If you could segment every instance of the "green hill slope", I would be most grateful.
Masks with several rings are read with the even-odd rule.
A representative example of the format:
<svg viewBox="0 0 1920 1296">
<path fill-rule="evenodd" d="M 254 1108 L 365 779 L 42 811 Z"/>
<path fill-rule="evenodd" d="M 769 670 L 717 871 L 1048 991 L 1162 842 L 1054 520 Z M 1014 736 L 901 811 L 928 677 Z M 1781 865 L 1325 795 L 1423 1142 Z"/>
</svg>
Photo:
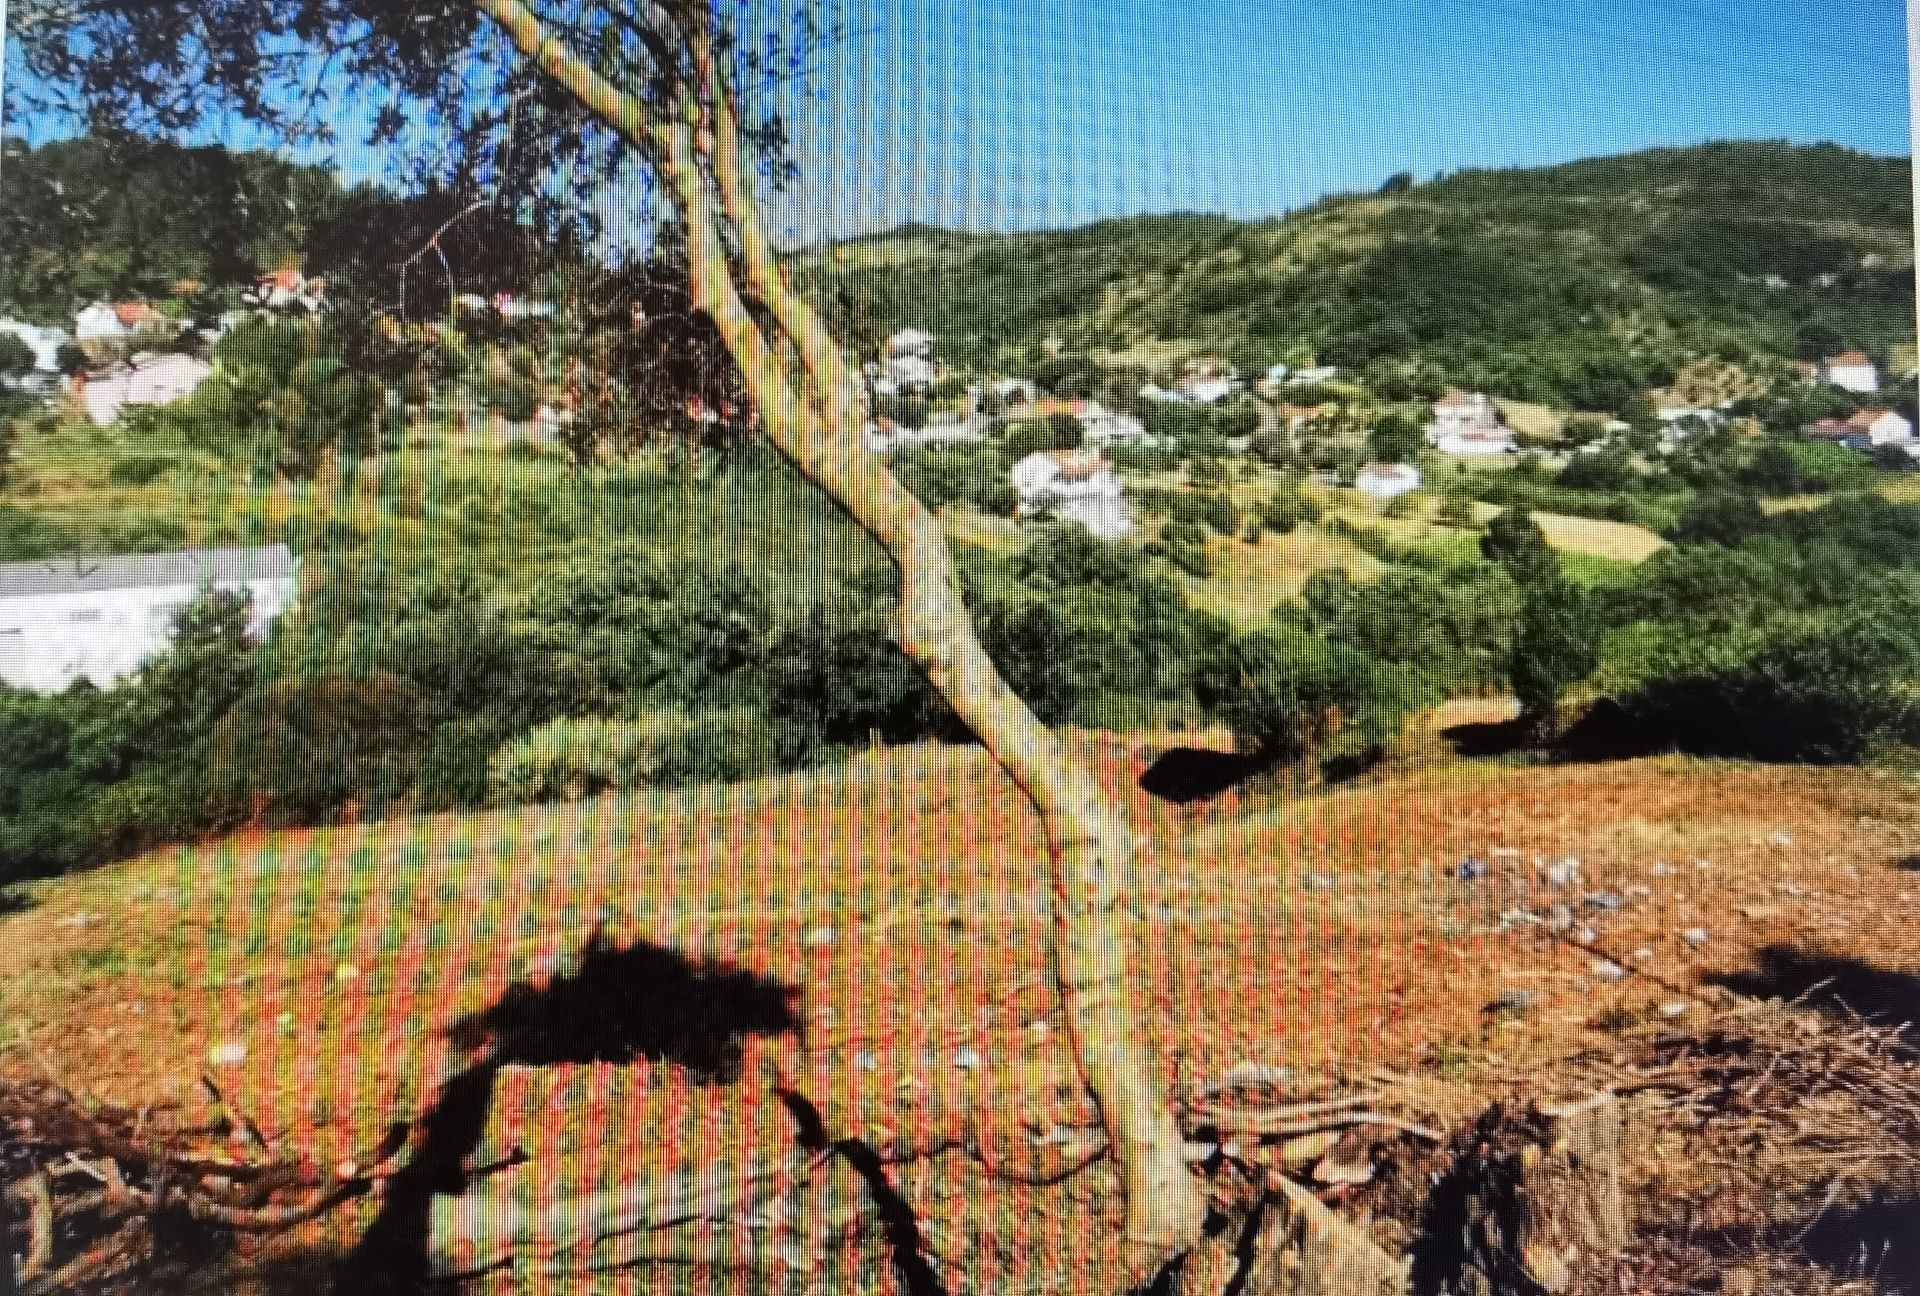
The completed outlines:
<svg viewBox="0 0 1920 1296">
<path fill-rule="evenodd" d="M 1521 398 L 1594 408 L 1617 407 L 1624 391 L 1665 381 L 1676 367 L 1702 355 L 1790 357 L 1851 343 L 1881 355 L 1913 335 L 1911 200 L 1907 159 L 1872 157 L 1835 146 L 1738 142 L 1653 151 L 1530 170 L 1467 171 L 1426 184 L 1391 183 L 1378 194 L 1333 196 L 1286 217 L 1247 224 L 1213 216 L 1150 216 L 1051 232 L 987 236 L 914 227 L 800 254 L 799 275 L 845 324 L 875 334 L 911 322 L 934 330 L 948 359 L 1019 366 L 1048 335 L 1106 362 L 1153 364 L 1197 349 L 1227 351 L 1244 369 L 1308 356 L 1377 374 L 1425 360 L 1451 378 Z"/>
</svg>

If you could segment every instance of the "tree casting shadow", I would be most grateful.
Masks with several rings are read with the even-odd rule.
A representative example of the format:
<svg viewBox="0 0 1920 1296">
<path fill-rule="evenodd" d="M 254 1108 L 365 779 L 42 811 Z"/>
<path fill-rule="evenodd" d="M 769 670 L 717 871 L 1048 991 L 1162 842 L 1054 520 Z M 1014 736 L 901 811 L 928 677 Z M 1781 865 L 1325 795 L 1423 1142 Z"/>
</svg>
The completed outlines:
<svg viewBox="0 0 1920 1296">
<path fill-rule="evenodd" d="M 1853 1013 L 1885 1025 L 1920 1021 L 1920 976 L 1889 970 L 1853 958 L 1809 954 L 1788 945 L 1773 945 L 1758 951 L 1756 965 L 1748 970 L 1709 977 L 1710 981 L 1751 997 L 1793 999 L 1804 997 L 1809 1005 L 1829 1014 Z"/>
<path fill-rule="evenodd" d="M 342 1296 L 398 1296 L 432 1290 L 426 1245 L 431 1202 L 435 1195 L 458 1195 L 474 1181 L 519 1163 L 516 1155 L 489 1167 L 469 1164 L 485 1135 L 498 1072 L 507 1065 L 539 1067 L 646 1059 L 682 1065 L 701 1084 L 726 1084 L 737 1078 L 744 1037 L 799 1032 L 802 1023 L 793 1008 L 799 989 L 737 968 L 688 958 L 670 949 L 639 942 L 623 947 L 606 942 L 596 929 L 584 950 L 577 970 L 540 988 L 517 981 L 493 1005 L 455 1023 L 448 1032 L 454 1043 L 474 1056 L 469 1066 L 446 1081 L 424 1117 L 415 1150 L 402 1171 L 389 1181 L 380 1213 L 339 1267 L 333 1289 Z"/>
</svg>

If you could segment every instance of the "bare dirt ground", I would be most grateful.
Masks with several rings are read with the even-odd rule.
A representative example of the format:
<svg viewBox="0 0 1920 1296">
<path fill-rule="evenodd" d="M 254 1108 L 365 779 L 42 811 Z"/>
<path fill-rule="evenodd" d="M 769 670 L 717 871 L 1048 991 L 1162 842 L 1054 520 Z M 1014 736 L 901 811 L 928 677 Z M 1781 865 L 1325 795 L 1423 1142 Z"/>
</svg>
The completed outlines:
<svg viewBox="0 0 1920 1296">
<path fill-rule="evenodd" d="M 741 788 L 223 840 L 36 886 L 0 922 L 0 1076 L 46 1078 L 131 1108 L 170 1095 L 204 1108 L 193 1078 L 210 1073 L 278 1149 L 326 1167 L 375 1143 L 393 1120 L 414 1121 L 412 1156 L 471 1166 L 525 1158 L 510 1174 L 527 1201 L 718 1166 L 789 1161 L 800 1136 L 789 1096 L 800 1095 L 830 1135 L 874 1152 L 891 1196 L 842 1164 L 781 1195 L 785 1209 L 621 1239 L 596 1290 L 1118 1291 L 1115 1182 L 1104 1161 L 1072 1174 L 1080 1132 L 1096 1125 L 1066 1050 L 1046 956 L 1047 903 L 1037 822 L 977 750 L 926 747 L 866 756 L 841 769 Z M 1186 1101 L 1234 1079 L 1271 1099 L 1324 1095 L 1358 1082 L 1396 1086 L 1407 1114 L 1453 1138 L 1488 1100 L 1522 1085 L 1577 1088 L 1654 1056 L 1675 1031 L 1706 1038 L 1751 998 L 1808 996 L 1809 1011 L 1920 1018 L 1920 789 L 1885 773 L 1660 760 L 1530 768 L 1447 758 L 1442 728 L 1497 719 L 1466 705 L 1414 740 L 1403 763 L 1348 787 L 1170 803 L 1139 790 L 1173 756 L 1191 782 L 1233 772 L 1205 734 L 1077 738 L 1148 841 L 1132 939 L 1169 1086 Z M 1869 1160 L 1858 1140 L 1796 1169 L 1694 1170 L 1790 1144 L 1768 1122 L 1817 1119 L 1781 1095 L 1757 1114 L 1750 1093 L 1709 1133 L 1654 1121 L 1631 1164 L 1641 1194 L 1697 1213 L 1644 1237 L 1675 1255 L 1605 1291 L 1713 1290 L 1714 1265 L 1753 1262 L 1760 1291 L 1795 1252 L 1759 1216 L 1807 1217 L 1839 1181 L 1824 1215 L 1901 1206 L 1913 1149 Z M 1376 1184 L 1401 1183 L 1398 1216 L 1367 1187 L 1325 1188 L 1392 1239 L 1407 1230 L 1422 1139 L 1348 1136 Z M 310 1256 L 407 1237 L 393 1198 L 371 1193 L 280 1246 Z M 1801 1254 L 1806 1282 L 1881 1281 Z M 482 1290 L 569 1289 L 495 1274 Z"/>
</svg>

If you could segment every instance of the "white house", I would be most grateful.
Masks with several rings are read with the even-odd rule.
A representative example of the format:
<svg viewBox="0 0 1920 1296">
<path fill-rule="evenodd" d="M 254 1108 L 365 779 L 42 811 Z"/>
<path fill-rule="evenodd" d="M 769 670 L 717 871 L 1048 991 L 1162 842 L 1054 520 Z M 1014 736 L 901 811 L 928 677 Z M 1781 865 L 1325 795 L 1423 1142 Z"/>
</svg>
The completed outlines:
<svg viewBox="0 0 1920 1296">
<path fill-rule="evenodd" d="M 1139 419 L 1130 415 L 1108 410 L 1097 402 L 1090 401 L 1077 413 L 1087 441 L 1097 444 L 1138 443 L 1147 440 L 1149 435 L 1144 423 Z"/>
<path fill-rule="evenodd" d="M 1822 361 L 1818 369 L 1818 380 L 1857 393 L 1870 393 L 1878 391 L 1880 384 L 1877 368 L 1865 353 L 1857 349 L 1850 349 Z"/>
<path fill-rule="evenodd" d="M 876 382 L 876 390 L 885 395 L 901 392 L 927 391 L 939 375 L 933 358 L 934 336 L 924 330 L 908 327 L 889 337 L 884 345 L 880 364 L 881 376 Z"/>
<path fill-rule="evenodd" d="M 1867 434 L 1870 444 L 1876 447 L 1888 444 L 1909 442 L 1915 438 L 1914 425 L 1902 415 L 1886 409 L 1863 409 L 1855 414 L 1848 422 Z"/>
<path fill-rule="evenodd" d="M 1069 451 L 1043 451 L 1028 455 L 1013 466 L 1010 476 L 1024 515 L 1047 511 L 1081 525 L 1099 539 L 1119 539 L 1131 530 L 1131 520 L 1119 478 L 1099 451 L 1084 449 Z"/>
<path fill-rule="evenodd" d="M 97 558 L 67 558 L 0 564 L 0 684 L 41 693 L 57 692 L 84 678 L 100 688 L 131 675 L 168 645 L 176 613 L 207 589 L 251 595 L 249 633 L 258 638 L 296 601 L 296 561 L 285 545 L 261 548 L 204 550 Z"/>
<path fill-rule="evenodd" d="M 71 336 L 61 330 L 37 326 L 12 319 L 0 319 L 0 333 L 12 334 L 28 347 L 33 354 L 36 370 L 42 373 L 57 373 L 59 369 L 58 354 L 61 347 L 73 341 Z"/>
<path fill-rule="evenodd" d="M 94 302 L 77 313 L 75 320 L 74 337 L 80 342 L 117 340 L 128 336 L 134 330 L 122 321 L 120 313 L 114 306 L 105 302 Z"/>
<path fill-rule="evenodd" d="M 1896 412 L 1877 408 L 1866 408 L 1847 419 L 1830 419 L 1822 420 L 1803 429 L 1803 434 L 1810 438 L 1852 444 L 1856 443 L 1870 449 L 1890 444 L 1903 445 L 1915 440 L 1915 430 L 1911 422 Z"/>
<path fill-rule="evenodd" d="M 1274 364 L 1267 369 L 1266 380 L 1270 383 L 1278 384 L 1283 382 L 1289 377 L 1290 367 L 1284 364 Z"/>
<path fill-rule="evenodd" d="M 1330 382 L 1338 377 L 1339 370 L 1337 366 L 1310 364 L 1293 371 L 1286 381 L 1292 384 L 1304 385 Z"/>
<path fill-rule="evenodd" d="M 91 420 L 98 426 L 107 427 L 117 419 L 123 407 L 129 405 L 165 406 L 191 395 L 213 372 L 211 365 L 194 357 L 171 354 L 158 356 L 137 356 L 131 365 L 117 366 L 106 374 L 86 380 L 78 392 Z"/>
<path fill-rule="evenodd" d="M 1356 474 L 1355 489 L 1361 493 L 1380 500 L 1386 500 L 1415 491 L 1420 487 L 1422 479 L 1419 470 L 1413 465 L 1374 463 L 1365 466 Z"/>
<path fill-rule="evenodd" d="M 1500 423 L 1498 413 L 1489 397 L 1482 393 L 1468 393 L 1454 388 L 1433 404 L 1434 420 L 1427 429 L 1426 438 L 1429 444 L 1446 454 L 1469 455 L 1510 453 L 1518 449 L 1511 431 Z"/>
<path fill-rule="evenodd" d="M 1206 405 L 1216 403 L 1234 392 L 1238 385 L 1233 378 L 1225 375 L 1208 375 L 1189 378 L 1182 381 L 1178 389 L 1184 399 L 1192 403 Z"/>
<path fill-rule="evenodd" d="M 1139 394 L 1142 399 L 1157 403 L 1183 403 L 1188 399 L 1182 391 L 1164 388 L 1153 382 L 1147 382 L 1140 390 Z"/>
</svg>

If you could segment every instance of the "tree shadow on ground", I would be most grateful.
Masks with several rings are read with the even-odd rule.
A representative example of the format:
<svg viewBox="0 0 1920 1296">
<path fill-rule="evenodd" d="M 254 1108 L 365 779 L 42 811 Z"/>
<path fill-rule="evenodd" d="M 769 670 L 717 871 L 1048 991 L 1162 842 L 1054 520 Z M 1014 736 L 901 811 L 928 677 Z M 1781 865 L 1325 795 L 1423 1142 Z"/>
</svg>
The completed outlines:
<svg viewBox="0 0 1920 1296">
<path fill-rule="evenodd" d="M 1905 857 L 1895 862 L 1895 868 L 1905 871 L 1920 873 L 1920 852 Z"/>
<path fill-rule="evenodd" d="M 432 1197 L 462 1193 L 474 1181 L 519 1163 L 516 1154 L 487 1167 L 470 1164 L 486 1132 L 498 1072 L 507 1065 L 538 1067 L 645 1059 L 682 1065 L 699 1084 L 726 1084 L 737 1077 L 745 1037 L 798 1032 L 802 1024 L 794 1009 L 798 989 L 738 968 L 697 960 L 641 941 L 624 947 L 605 942 L 597 930 L 585 946 L 577 970 L 542 987 L 516 981 L 494 1005 L 454 1023 L 448 1036 L 472 1057 L 471 1064 L 445 1082 L 422 1120 L 411 1158 L 388 1185 L 380 1212 L 337 1271 L 334 1290 L 342 1296 L 396 1296 L 433 1290 L 426 1245 Z"/>
<path fill-rule="evenodd" d="M 832 1152 L 840 1156 L 865 1184 L 882 1228 L 897 1280 L 908 1296 L 946 1296 L 946 1288 L 931 1265 L 923 1247 L 919 1222 L 910 1204 L 894 1186 L 885 1161 L 869 1143 L 853 1138 L 834 1140 L 827 1133 L 822 1116 L 813 1102 L 794 1090 L 782 1089 L 777 1095 L 795 1122 L 798 1145 L 813 1152 Z"/>
<path fill-rule="evenodd" d="M 1493 722 L 1470 722 L 1446 726 L 1440 730 L 1440 737 L 1449 744 L 1457 755 L 1469 758 L 1484 758 L 1506 755 L 1526 750 L 1532 745 L 1534 736 L 1531 728 L 1517 719 Z"/>
<path fill-rule="evenodd" d="M 1872 1279 L 1875 1291 L 1886 1296 L 1920 1296 L 1920 1196 L 1882 1196 L 1851 1208 L 1826 1211 L 1801 1238 L 1799 1245 L 1809 1260 L 1827 1269 L 1842 1282 Z"/>
<path fill-rule="evenodd" d="M 1141 789 L 1158 799 L 1179 805 L 1187 805 L 1211 799 L 1244 782 L 1265 768 L 1267 763 L 1254 756 L 1180 745 L 1162 753 L 1141 775 L 1138 782 Z"/>
<path fill-rule="evenodd" d="M 1865 753 L 1861 734 L 1831 710 L 1717 678 L 1705 677 L 1659 681 L 1633 693 L 1598 700 L 1562 734 L 1554 753 L 1559 761 L 1597 763 L 1669 754 L 1778 763 L 1833 764 L 1856 762 Z"/>
<path fill-rule="evenodd" d="M 21 913 L 33 907 L 34 902 L 23 888 L 0 886 L 0 917 Z"/>
<path fill-rule="evenodd" d="M 1848 957 L 1810 954 L 1788 945 L 1771 945 L 1757 952 L 1755 965 L 1748 970 L 1711 976 L 1708 980 L 1750 997 L 1802 1000 L 1820 1011 L 1838 1015 L 1850 1013 L 1886 1025 L 1920 1021 L 1920 976 L 1886 969 Z"/>
</svg>

